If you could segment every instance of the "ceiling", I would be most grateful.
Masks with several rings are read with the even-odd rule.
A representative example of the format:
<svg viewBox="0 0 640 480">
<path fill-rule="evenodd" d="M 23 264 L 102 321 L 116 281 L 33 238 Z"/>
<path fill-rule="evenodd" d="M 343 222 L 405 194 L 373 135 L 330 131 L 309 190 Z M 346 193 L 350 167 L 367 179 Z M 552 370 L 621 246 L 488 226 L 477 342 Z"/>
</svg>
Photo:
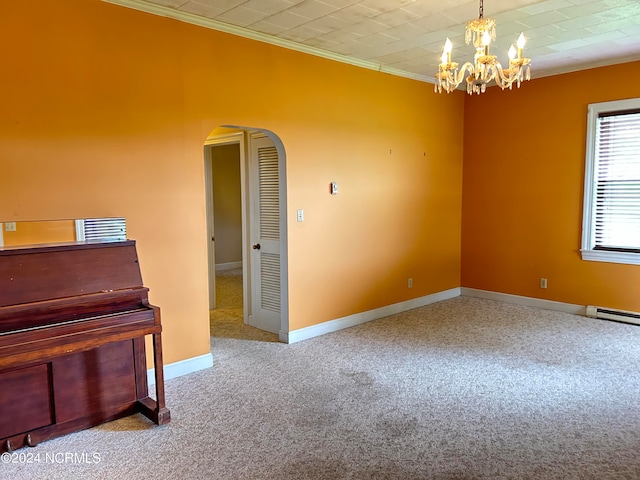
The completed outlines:
<svg viewBox="0 0 640 480">
<path fill-rule="evenodd" d="M 479 17 L 479 0 L 103 0 L 105 1 L 298 50 L 328 58 L 423 81 L 433 82 L 445 40 L 448 36 L 454 45 L 452 59 L 460 64 L 473 59 L 473 46 L 464 44 L 465 22 Z M 522 31 L 527 39 L 524 55 L 532 59 L 531 72 L 534 78 L 640 59 L 640 0 L 485 0 L 484 17 L 494 17 L 497 23 L 497 37 L 490 50 L 504 64 L 508 63 L 506 51 Z"/>
</svg>

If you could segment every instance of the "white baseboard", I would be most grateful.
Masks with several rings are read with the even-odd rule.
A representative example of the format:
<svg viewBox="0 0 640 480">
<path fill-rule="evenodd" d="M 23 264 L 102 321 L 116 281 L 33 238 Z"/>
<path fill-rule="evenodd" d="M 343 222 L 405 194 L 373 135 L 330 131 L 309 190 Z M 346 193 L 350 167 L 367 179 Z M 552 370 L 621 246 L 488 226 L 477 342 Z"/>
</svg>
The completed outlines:
<svg viewBox="0 0 640 480">
<path fill-rule="evenodd" d="M 586 306 L 579 305 L 529 297 L 515 295 L 464 287 L 461 287 L 461 295 L 466 296 L 499 301 L 505 303 L 534 307 L 542 309 L 574 314 L 579 315 L 586 315 Z"/>
<path fill-rule="evenodd" d="M 219 271 L 242 268 L 243 264 L 243 262 L 241 261 L 238 261 L 234 262 L 220 263 L 215 265 L 215 271 Z"/>
<path fill-rule="evenodd" d="M 165 381 L 174 378 L 201 370 L 208 368 L 213 366 L 213 357 L 211 353 L 210 353 L 165 365 L 163 370 Z M 153 368 L 147 370 L 148 385 L 155 385 L 155 369 Z"/>
<path fill-rule="evenodd" d="M 289 344 L 294 343 L 354 326 L 391 315 L 437 302 L 453 298 L 460 296 L 460 287 L 448 290 L 394 304 L 328 321 L 315 325 L 288 332 L 281 331 L 279 335 L 281 341 Z"/>
</svg>

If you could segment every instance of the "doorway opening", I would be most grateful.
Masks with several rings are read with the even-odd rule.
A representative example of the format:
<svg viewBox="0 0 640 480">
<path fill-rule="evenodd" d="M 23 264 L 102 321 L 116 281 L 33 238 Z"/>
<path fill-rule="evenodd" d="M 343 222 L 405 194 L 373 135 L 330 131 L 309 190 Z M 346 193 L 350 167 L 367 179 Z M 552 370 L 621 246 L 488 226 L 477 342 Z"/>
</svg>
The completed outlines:
<svg viewBox="0 0 640 480">
<path fill-rule="evenodd" d="M 286 228 L 286 188 L 284 147 L 277 136 L 265 130 L 232 127 L 215 129 L 207 139 L 204 146 L 207 217 L 210 322 L 212 336 L 287 342 L 288 336 L 288 306 Z"/>
</svg>

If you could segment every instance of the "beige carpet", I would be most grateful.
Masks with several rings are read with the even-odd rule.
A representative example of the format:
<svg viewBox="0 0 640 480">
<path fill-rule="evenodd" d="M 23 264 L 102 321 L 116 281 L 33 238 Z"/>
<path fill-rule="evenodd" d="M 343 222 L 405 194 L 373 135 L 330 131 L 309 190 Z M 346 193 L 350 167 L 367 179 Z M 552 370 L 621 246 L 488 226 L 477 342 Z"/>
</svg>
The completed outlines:
<svg viewBox="0 0 640 480">
<path fill-rule="evenodd" d="M 214 367 L 166 382 L 172 423 L 158 428 L 138 415 L 60 438 L 20 452 L 42 455 L 40 463 L 0 464 L 0 479 L 376 479 L 640 479 L 640 327 L 482 300 L 460 297 L 291 345 L 255 338 L 253 330 L 236 320 L 212 317 Z M 99 463 L 77 462 L 43 463 L 44 454 L 99 454 Z"/>
</svg>

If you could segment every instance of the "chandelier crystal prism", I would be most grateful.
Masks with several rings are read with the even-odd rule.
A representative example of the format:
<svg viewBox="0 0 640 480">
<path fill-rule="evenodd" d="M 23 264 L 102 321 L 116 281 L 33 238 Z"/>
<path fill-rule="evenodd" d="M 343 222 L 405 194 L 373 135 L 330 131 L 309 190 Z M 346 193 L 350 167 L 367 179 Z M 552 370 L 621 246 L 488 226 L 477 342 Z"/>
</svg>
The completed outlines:
<svg viewBox="0 0 640 480">
<path fill-rule="evenodd" d="M 493 81 L 503 89 L 507 88 L 511 89 L 514 83 L 519 88 L 522 81 L 530 80 L 530 59 L 522 56 L 525 43 L 525 36 L 521 33 L 517 41 L 517 48 L 512 44 L 508 52 L 509 60 L 509 68 L 503 68 L 495 56 L 489 54 L 489 46 L 496 37 L 496 21 L 492 18 L 484 18 L 483 13 L 483 0 L 479 1 L 479 18 L 466 22 L 465 44 L 473 43 L 476 50 L 473 63 L 467 61 L 459 68 L 457 63 L 451 61 L 452 45 L 451 41 L 447 37 L 438 72 L 435 77 L 437 81 L 433 90 L 441 94 L 443 90 L 449 93 L 453 91 L 466 79 L 467 94 L 477 94 L 484 93 L 488 84 Z"/>
</svg>

